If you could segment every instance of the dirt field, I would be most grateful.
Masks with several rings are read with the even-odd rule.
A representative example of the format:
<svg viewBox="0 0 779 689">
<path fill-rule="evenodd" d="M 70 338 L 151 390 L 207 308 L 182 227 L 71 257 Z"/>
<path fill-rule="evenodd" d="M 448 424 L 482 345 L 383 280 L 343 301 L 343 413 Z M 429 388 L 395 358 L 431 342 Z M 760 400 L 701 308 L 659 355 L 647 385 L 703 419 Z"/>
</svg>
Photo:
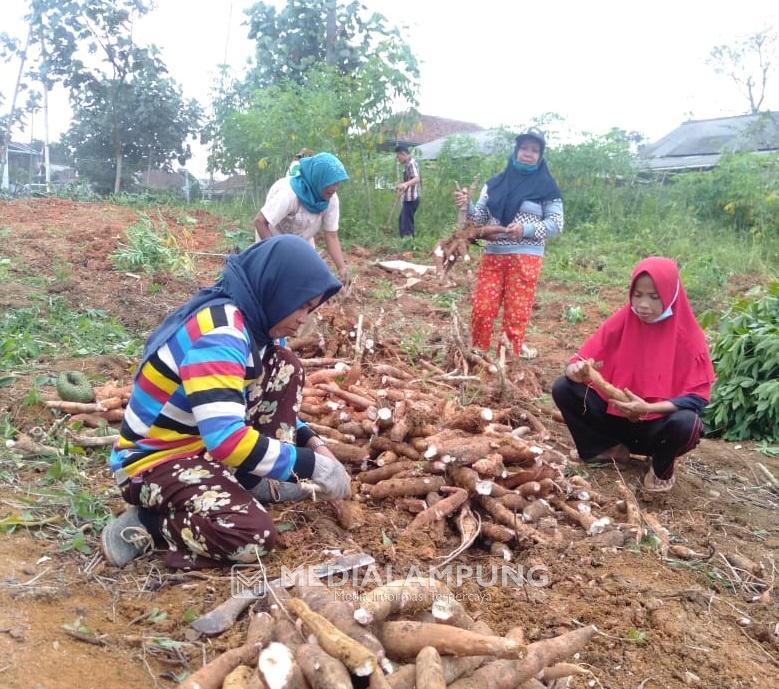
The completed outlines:
<svg viewBox="0 0 779 689">
<path fill-rule="evenodd" d="M 730 688 L 775 686 L 779 662 L 779 607 L 773 586 L 779 547 L 778 492 L 770 490 L 758 462 L 779 477 L 779 458 L 759 454 L 753 445 L 706 440 L 682 463 L 674 492 L 657 498 L 638 491 L 641 508 L 657 514 L 676 542 L 706 555 L 689 564 L 662 557 L 648 544 L 631 548 L 596 548 L 583 535 L 559 548 L 530 547 L 515 552 L 516 564 L 547 566 L 550 581 L 546 587 L 462 587 L 469 609 L 502 633 L 520 624 L 530 641 L 594 622 L 601 632 L 578 659 L 593 675 L 573 679 L 569 686 L 623 689 L 687 686 Z M 200 639 L 188 623 L 230 594 L 229 576 L 221 571 L 182 573 L 167 572 L 158 557 L 151 555 L 120 571 L 97 561 L 86 549 L 96 550 L 97 539 L 88 525 L 82 527 L 87 548 L 62 552 L 62 544 L 49 527 L 8 529 L 0 541 L 0 686 L 12 689 L 171 687 L 177 674 L 197 668 L 203 659 L 244 639 L 245 622 L 216 639 Z M 75 310 L 101 309 L 141 337 L 170 309 L 217 275 L 222 258 L 197 254 L 197 278 L 183 279 L 116 272 L 108 258 L 138 214 L 129 208 L 53 200 L 0 203 L 1 256 L 11 260 L 7 276 L 0 284 L 1 312 L 28 307 L 33 297 L 64 296 Z M 299 504 L 274 511 L 278 522 L 286 524 L 282 547 L 265 560 L 270 577 L 282 566 L 322 560 L 322 551 L 357 545 L 398 572 L 413 565 L 427 566 L 459 543 L 452 529 L 435 538 L 407 541 L 399 533 L 412 516 L 386 502 L 363 508 L 364 528 L 344 532 L 328 505 Z M 379 270 L 368 251 L 355 250 L 349 258 L 359 278 L 338 306 L 371 319 L 396 352 L 432 358 L 451 322 L 445 297 L 432 279 L 404 290 L 405 278 Z M 573 324 L 560 316 L 576 288 L 547 280 L 539 293 L 528 340 L 540 352 L 537 360 L 511 362 L 512 377 L 537 382 L 546 393 L 574 349 L 623 297 L 621 291 L 606 291 L 583 307 L 585 319 Z M 40 404 L 23 404 L 33 377 L 73 369 L 83 370 L 96 379 L 129 381 L 132 362 L 114 353 L 84 358 L 41 358 L 15 370 L 16 378 L 0 388 L 0 412 L 6 409 L 15 428 L 49 427 L 54 419 Z M 18 462 L 0 447 L 0 520 L 19 511 L 42 491 L 41 462 Z M 197 225 L 187 229 L 171 211 L 162 211 L 169 227 L 187 249 L 202 254 L 223 252 L 222 221 L 205 212 L 195 214 Z M 721 555 L 739 553 L 765 565 L 760 591 L 729 567 Z M 619 477 L 614 467 L 591 468 L 572 461 L 570 469 L 584 473 L 603 494 L 616 495 Z M 113 490 L 102 453 L 83 465 L 91 491 L 98 495 Z M 553 448 L 568 455 L 572 444 L 564 427 L 547 418 Z M 637 465 L 620 468 L 626 484 L 635 489 L 643 469 Z M 489 552 L 473 546 L 461 560 L 470 564 L 488 562 Z M 471 279 L 460 267 L 452 295 L 467 295 Z M 78 621 L 88 628 L 87 641 L 76 639 L 62 627 Z M 122 506 L 114 490 L 110 505 L 117 512 Z M 461 311 L 467 315 L 467 298 L 460 296 Z"/>
</svg>

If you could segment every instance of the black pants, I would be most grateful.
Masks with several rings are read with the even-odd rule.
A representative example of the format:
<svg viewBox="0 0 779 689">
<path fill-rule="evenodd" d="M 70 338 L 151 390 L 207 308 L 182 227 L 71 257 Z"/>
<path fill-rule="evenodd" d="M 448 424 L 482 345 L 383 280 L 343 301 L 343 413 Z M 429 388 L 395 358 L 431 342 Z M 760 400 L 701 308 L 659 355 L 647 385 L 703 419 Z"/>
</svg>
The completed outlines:
<svg viewBox="0 0 779 689">
<path fill-rule="evenodd" d="M 560 410 L 573 439 L 580 457 L 584 460 L 590 459 L 618 444 L 626 445 L 632 453 L 651 457 L 655 474 L 663 480 L 673 476 L 675 459 L 696 447 L 699 442 L 703 428 L 699 416 L 691 410 L 681 410 L 655 420 L 632 422 L 623 417 L 607 414 L 607 404 L 595 391 L 583 384 L 573 382 L 564 375 L 555 381 L 552 391 L 553 399 Z"/>
<path fill-rule="evenodd" d="M 412 201 L 403 200 L 401 211 L 399 218 L 399 229 L 401 237 L 408 236 L 414 236 L 415 232 L 414 216 L 419 205 L 419 198 Z"/>
</svg>

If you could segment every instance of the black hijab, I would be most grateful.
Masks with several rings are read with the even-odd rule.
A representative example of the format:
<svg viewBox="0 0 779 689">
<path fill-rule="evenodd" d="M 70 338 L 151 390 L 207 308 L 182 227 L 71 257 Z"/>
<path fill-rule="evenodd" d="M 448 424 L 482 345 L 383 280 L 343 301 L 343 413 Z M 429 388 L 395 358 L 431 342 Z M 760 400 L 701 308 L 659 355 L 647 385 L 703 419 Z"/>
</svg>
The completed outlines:
<svg viewBox="0 0 779 689">
<path fill-rule="evenodd" d="M 518 135 L 513 152 L 504 171 L 489 179 L 487 183 L 488 196 L 487 207 L 494 218 L 498 219 L 503 226 L 507 226 L 513 222 L 524 201 L 540 202 L 562 197 L 559 187 L 549 171 L 544 158 L 545 141 L 541 133 L 532 132 Z M 542 147 L 537 168 L 530 172 L 523 172 L 515 168 L 514 163 L 519 148 L 523 141 L 529 138 L 538 141 Z"/>
<path fill-rule="evenodd" d="M 188 302 L 170 314 L 150 336 L 146 343 L 138 371 L 154 352 L 167 342 L 183 324 L 202 308 L 231 302 L 236 305 L 243 315 L 248 329 L 256 345 L 261 348 L 271 342 L 270 328 L 317 296 L 322 295 L 320 305 L 337 293 L 341 286 L 326 264 L 310 244 L 296 235 L 279 235 L 253 245 L 240 253 L 228 256 L 223 277 L 215 285 L 201 290 Z"/>
</svg>

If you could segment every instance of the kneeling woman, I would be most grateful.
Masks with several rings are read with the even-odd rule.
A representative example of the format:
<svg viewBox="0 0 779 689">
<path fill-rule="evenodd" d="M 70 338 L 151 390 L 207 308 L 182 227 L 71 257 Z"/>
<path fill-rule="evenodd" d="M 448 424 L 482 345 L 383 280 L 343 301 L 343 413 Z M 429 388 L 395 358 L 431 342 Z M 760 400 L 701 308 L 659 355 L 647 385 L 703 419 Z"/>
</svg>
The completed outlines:
<svg viewBox="0 0 779 689">
<path fill-rule="evenodd" d="M 675 459 L 696 447 L 702 434 L 701 412 L 709 400 L 714 373 L 704 336 L 691 309 L 675 262 L 668 258 L 652 257 L 641 261 L 633 270 L 628 303 L 610 317 L 582 347 L 553 387 L 553 395 L 583 460 L 622 459 L 632 453 L 650 456 L 653 464 L 644 478 L 644 487 L 651 491 L 666 491 L 673 488 Z M 586 362 L 603 362 L 600 371 L 605 379 L 627 394 L 629 402 L 608 401 L 596 389 L 585 385 L 582 370 Z"/>
<path fill-rule="evenodd" d="M 119 437 L 110 458 L 110 466 L 130 508 L 103 530 L 103 553 L 110 563 L 123 567 L 152 541 L 167 547 L 166 563 L 173 568 L 213 567 L 254 561 L 274 546 L 276 533 L 271 517 L 260 502 L 269 496 L 268 479 L 280 480 L 282 488 L 305 478 L 325 500 L 350 496 L 350 475 L 311 430 L 297 420 L 305 373 L 293 352 L 275 345 L 273 339 L 292 335 L 314 310 L 342 287 L 313 248 L 298 236 L 282 236 L 266 240 L 228 258 L 222 279 L 167 317 L 148 339 Z"/>
</svg>

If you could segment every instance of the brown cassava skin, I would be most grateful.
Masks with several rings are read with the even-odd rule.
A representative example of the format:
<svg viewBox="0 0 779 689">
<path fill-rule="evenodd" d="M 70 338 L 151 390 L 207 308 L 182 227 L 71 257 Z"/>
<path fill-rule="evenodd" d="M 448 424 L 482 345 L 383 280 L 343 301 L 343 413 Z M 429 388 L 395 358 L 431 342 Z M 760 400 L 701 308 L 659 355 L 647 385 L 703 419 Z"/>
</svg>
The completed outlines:
<svg viewBox="0 0 779 689">
<path fill-rule="evenodd" d="M 541 671 L 540 679 L 545 682 L 548 682 L 567 677 L 578 675 L 589 675 L 590 671 L 578 665 L 564 662 L 561 662 L 545 668 Z"/>
<path fill-rule="evenodd" d="M 376 405 L 376 401 L 349 391 L 343 390 L 335 383 L 324 383 L 317 385 L 320 389 L 344 400 L 351 406 L 358 410 L 366 410 L 370 407 Z"/>
<path fill-rule="evenodd" d="M 329 655 L 318 645 L 306 643 L 298 647 L 295 653 L 295 658 L 305 678 L 312 689 L 352 689 L 352 682 L 349 672 L 343 663 Z"/>
<path fill-rule="evenodd" d="M 497 524 L 483 519 L 481 525 L 481 534 L 491 541 L 497 541 L 503 543 L 509 543 L 516 539 L 516 533 L 511 529 L 500 524 Z"/>
<path fill-rule="evenodd" d="M 484 458 L 477 461 L 471 465 L 473 469 L 483 477 L 494 478 L 498 478 L 502 476 L 506 470 L 503 461 L 503 457 L 498 453 L 493 453 Z"/>
<path fill-rule="evenodd" d="M 178 685 L 177 689 L 220 689 L 226 677 L 236 668 L 240 665 L 253 665 L 257 660 L 259 649 L 256 645 L 245 644 L 243 646 L 226 651 L 193 673 Z"/>
<path fill-rule="evenodd" d="M 591 526 L 597 519 L 591 512 L 581 512 L 576 509 L 562 500 L 554 500 L 555 507 L 560 510 L 570 519 L 582 527 L 587 532 Z"/>
<path fill-rule="evenodd" d="M 240 665 L 227 675 L 222 685 L 222 689 L 247 689 L 250 680 L 255 674 L 254 668 L 244 665 Z"/>
<path fill-rule="evenodd" d="M 448 497 L 444 498 L 426 510 L 417 515 L 407 527 L 407 531 L 412 531 L 422 529 L 435 522 L 445 518 L 459 508 L 468 498 L 468 492 L 463 489 L 456 489 Z"/>
<path fill-rule="evenodd" d="M 437 596 L 451 595 L 446 586 L 438 580 L 431 578 L 411 578 L 393 581 L 378 587 L 363 596 L 361 600 L 361 607 L 353 616 L 364 624 L 368 624 L 385 620 L 391 615 L 403 612 L 413 612 L 430 606 Z"/>
<path fill-rule="evenodd" d="M 473 629 L 475 622 L 473 618 L 469 615 L 461 603 L 452 598 L 443 598 L 434 602 L 432 608 L 431 616 L 434 623 L 446 624 L 468 630 Z"/>
<path fill-rule="evenodd" d="M 455 466 L 448 469 L 449 475 L 456 485 L 466 489 L 471 493 L 476 493 L 476 486 L 478 482 L 482 481 L 477 472 L 469 467 Z M 492 489 L 490 495 L 493 497 L 499 497 L 508 494 L 510 491 L 495 483 L 492 483 Z"/>
<path fill-rule="evenodd" d="M 392 478 L 395 474 L 408 470 L 423 468 L 426 463 L 409 460 L 403 460 L 401 461 L 396 461 L 374 469 L 362 472 L 356 475 L 355 479 L 364 484 L 375 484 L 381 481 Z"/>
<path fill-rule="evenodd" d="M 442 667 L 446 683 L 450 684 L 459 678 L 470 674 L 490 658 L 486 656 L 465 656 L 463 657 L 442 657 Z M 387 678 L 390 689 L 414 689 L 416 674 L 415 664 L 409 664 L 399 668 Z M 492 631 L 484 622 L 478 621 L 473 625 L 473 631 L 483 634 L 492 635 Z M 484 687 L 480 689 L 491 689 Z"/>
<path fill-rule="evenodd" d="M 414 498 L 406 497 L 408 498 L 400 498 L 394 503 L 399 507 L 413 514 L 418 514 L 428 508 L 428 506 L 424 499 Z"/>
<path fill-rule="evenodd" d="M 347 435 L 329 426 L 315 422 L 306 422 L 310 429 L 320 436 L 324 436 L 329 441 L 333 441 L 346 444 L 354 444 L 356 438 L 352 435 Z"/>
<path fill-rule="evenodd" d="M 605 380 L 601 374 L 588 362 L 583 367 L 581 373 L 583 378 L 601 391 L 609 400 L 613 400 L 621 402 L 629 402 L 630 399 L 626 393 Z"/>
<path fill-rule="evenodd" d="M 389 431 L 389 438 L 394 442 L 403 442 L 407 437 L 409 430 L 409 424 L 406 415 L 409 408 L 409 402 L 405 400 L 401 400 L 396 403 L 393 415 L 393 424 Z"/>
<path fill-rule="evenodd" d="M 359 676 L 365 676 L 374 671 L 377 665 L 377 658 L 375 654 L 340 630 L 327 619 L 311 610 L 306 603 L 298 599 L 292 599 L 287 603 L 288 610 L 299 617 L 309 632 L 315 635 L 321 647 L 328 653 L 339 660 L 353 673 Z"/>
<path fill-rule="evenodd" d="M 559 473 L 552 467 L 548 465 L 539 463 L 536 468 L 525 470 L 520 470 L 511 474 L 503 479 L 499 479 L 499 483 L 506 488 L 511 489 L 531 481 L 540 482 L 546 479 L 556 479 Z"/>
<path fill-rule="evenodd" d="M 373 372 L 379 375 L 388 375 L 405 380 L 410 380 L 414 378 L 412 374 L 395 366 L 389 364 L 379 363 L 380 364 L 375 364 L 371 367 Z"/>
<path fill-rule="evenodd" d="M 398 455 L 414 460 L 418 461 L 422 459 L 420 453 L 409 444 L 402 442 L 396 442 L 387 437 L 381 436 L 376 436 L 371 439 L 370 445 L 371 453 L 377 456 L 381 453 L 387 451 L 391 451 Z"/>
<path fill-rule="evenodd" d="M 251 613 L 249 617 L 249 622 L 246 641 L 247 644 L 255 644 L 262 648 L 271 641 L 275 624 L 273 617 L 268 612 L 262 612 L 258 613 Z"/>
<path fill-rule="evenodd" d="M 338 599 L 333 591 L 314 575 L 306 576 L 303 571 L 294 575 L 295 586 L 300 598 L 315 612 L 321 615 L 341 631 L 376 654 L 377 658 L 385 657 L 384 649 L 376 636 L 367 628 L 359 624 L 354 618 L 354 606 L 350 601 Z"/>
<path fill-rule="evenodd" d="M 528 506 L 528 500 L 519 493 L 510 493 L 497 499 L 500 504 L 510 510 L 520 512 Z"/>
<path fill-rule="evenodd" d="M 370 676 L 368 685 L 368 689 L 392 689 L 382 668 L 379 666 Z"/>
<path fill-rule="evenodd" d="M 346 436 L 352 436 L 361 439 L 367 437 L 371 432 L 367 433 L 362 423 L 355 421 L 349 421 L 339 424 L 338 429 L 337 427 L 338 432 Z M 370 426 L 372 422 L 368 421 L 368 426 Z"/>
<path fill-rule="evenodd" d="M 359 464 L 368 459 L 369 454 L 366 448 L 354 445 L 336 442 L 328 442 L 327 446 L 336 458 L 342 462 L 353 464 Z"/>
<path fill-rule="evenodd" d="M 593 625 L 575 630 L 554 638 L 533 643 L 527 647 L 527 656 L 522 660 L 509 661 L 505 660 L 495 661 L 482 666 L 470 675 L 449 685 L 449 689 L 511 689 L 536 676 L 543 669 L 575 654 L 583 649 L 596 633 L 596 629 Z"/>
<path fill-rule="evenodd" d="M 493 420 L 494 416 L 490 410 L 486 410 L 491 413 L 485 413 L 485 408 L 478 405 L 468 405 L 460 409 L 454 411 L 444 419 L 444 424 L 449 428 L 462 430 L 468 433 L 477 434 L 482 432 L 487 424 Z"/>
<path fill-rule="evenodd" d="M 415 679 L 416 689 L 446 689 L 446 683 L 443 672 L 441 658 L 437 650 L 432 647 L 428 646 L 421 649 L 417 655 L 415 665 Z"/>
<path fill-rule="evenodd" d="M 415 656 L 424 646 L 433 646 L 440 654 L 457 656 L 486 655 L 502 658 L 518 658 L 523 650 L 523 646 L 515 641 L 501 637 L 485 635 L 475 632 L 447 625 L 407 621 L 393 621 L 382 624 L 379 636 L 387 652 L 391 657 L 406 658 Z"/>
<path fill-rule="evenodd" d="M 526 539 L 536 543 L 546 543 L 546 539 L 531 526 L 524 523 L 520 517 L 504 506 L 497 499 L 487 496 L 480 496 L 479 501 L 486 511 L 497 521 L 507 527 L 515 531 L 520 539 Z"/>
<path fill-rule="evenodd" d="M 413 478 L 389 479 L 368 487 L 368 494 L 371 498 L 378 499 L 390 497 L 409 497 L 422 496 L 432 491 L 438 491 L 445 483 L 445 479 L 439 476 L 423 476 L 425 477 Z"/>
<path fill-rule="evenodd" d="M 341 528 L 351 531 L 364 524 L 364 520 L 361 513 L 361 506 L 350 500 L 335 500 L 331 501 L 336 517 L 337 522 Z"/>
</svg>

